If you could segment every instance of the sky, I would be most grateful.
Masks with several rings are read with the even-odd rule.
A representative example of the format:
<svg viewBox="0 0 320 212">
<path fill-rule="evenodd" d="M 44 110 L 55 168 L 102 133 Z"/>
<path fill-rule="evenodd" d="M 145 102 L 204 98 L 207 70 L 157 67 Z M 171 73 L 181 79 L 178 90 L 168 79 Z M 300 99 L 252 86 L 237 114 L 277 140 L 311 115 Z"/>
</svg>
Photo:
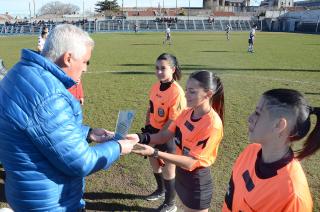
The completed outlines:
<svg viewBox="0 0 320 212">
<path fill-rule="evenodd" d="M 18 15 L 21 16 L 29 16 L 30 12 L 29 11 L 29 4 L 30 4 L 32 16 L 34 10 L 34 6 L 33 2 L 35 2 L 35 12 L 37 13 L 40 8 L 44 5 L 49 2 L 56 1 L 60 1 L 58 0 L 0 0 L 0 14 L 8 13 L 14 16 Z M 124 7 L 135 7 L 136 5 L 139 7 L 158 7 L 159 2 L 162 8 L 164 2 L 164 7 L 176 7 L 176 1 L 179 7 L 189 7 L 189 1 L 187 0 L 117 0 L 119 5 L 121 6 L 123 1 Z M 81 11 L 83 11 L 83 2 L 85 2 L 84 7 L 85 12 L 88 10 L 93 12 L 95 8 L 95 4 L 100 0 L 59 0 L 64 3 L 70 3 L 79 6 Z M 202 7 L 202 0 L 190 0 L 190 7 Z M 259 1 L 261 0 L 256 0 Z"/>
</svg>

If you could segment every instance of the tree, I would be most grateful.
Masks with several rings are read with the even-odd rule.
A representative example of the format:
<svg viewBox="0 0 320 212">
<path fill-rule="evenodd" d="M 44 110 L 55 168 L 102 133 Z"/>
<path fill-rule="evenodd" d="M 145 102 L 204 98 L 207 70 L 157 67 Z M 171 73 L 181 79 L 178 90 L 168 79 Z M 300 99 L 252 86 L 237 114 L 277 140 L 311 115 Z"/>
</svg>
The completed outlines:
<svg viewBox="0 0 320 212">
<path fill-rule="evenodd" d="M 71 4 L 65 4 L 59 1 L 53 1 L 55 2 L 50 2 L 41 7 L 39 11 L 39 15 L 55 14 L 56 15 L 73 14 L 79 13 L 80 9 L 78 6 Z"/>
<path fill-rule="evenodd" d="M 116 0 L 106 0 L 102 1 L 99 1 L 96 5 L 95 11 L 100 13 L 103 12 L 108 12 L 106 11 L 113 12 L 118 12 L 120 9 L 119 5 L 118 5 Z"/>
</svg>

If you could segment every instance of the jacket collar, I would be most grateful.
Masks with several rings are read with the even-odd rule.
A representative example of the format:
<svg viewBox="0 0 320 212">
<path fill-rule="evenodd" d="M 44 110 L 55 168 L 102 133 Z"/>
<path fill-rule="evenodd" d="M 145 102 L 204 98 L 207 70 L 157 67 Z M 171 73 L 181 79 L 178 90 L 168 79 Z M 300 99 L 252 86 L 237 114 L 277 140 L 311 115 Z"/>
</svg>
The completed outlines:
<svg viewBox="0 0 320 212">
<path fill-rule="evenodd" d="M 67 89 L 71 87 L 77 83 L 71 78 L 59 67 L 54 63 L 49 60 L 38 53 L 32 50 L 26 49 L 22 49 L 21 58 L 22 61 L 26 61 L 34 63 L 39 66 L 53 74 L 56 78 L 62 82 Z"/>
</svg>

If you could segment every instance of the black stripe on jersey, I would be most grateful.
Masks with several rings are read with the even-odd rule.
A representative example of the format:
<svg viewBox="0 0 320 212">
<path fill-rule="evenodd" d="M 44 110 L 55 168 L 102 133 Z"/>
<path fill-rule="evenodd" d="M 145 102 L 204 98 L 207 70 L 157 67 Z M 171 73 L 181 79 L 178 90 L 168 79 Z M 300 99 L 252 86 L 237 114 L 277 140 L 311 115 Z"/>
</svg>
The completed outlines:
<svg viewBox="0 0 320 212">
<path fill-rule="evenodd" d="M 150 113 L 154 113 L 154 108 L 153 103 L 150 99 L 149 102 L 150 108 L 149 109 Z"/>
<path fill-rule="evenodd" d="M 202 141 L 199 141 L 196 146 L 198 146 L 202 145 L 202 149 L 204 149 L 206 146 L 207 142 L 209 138 L 208 136 L 208 138 Z"/>
<path fill-rule="evenodd" d="M 232 207 L 234 192 L 234 187 L 233 176 L 231 176 L 228 187 L 227 186 L 227 191 L 225 197 L 225 202 L 229 210 L 232 211 Z"/>
<path fill-rule="evenodd" d="M 184 124 L 187 129 L 191 131 L 193 131 L 194 127 L 191 123 L 187 120 Z"/>
<path fill-rule="evenodd" d="M 253 182 L 252 178 L 251 178 L 248 170 L 246 170 L 242 175 L 243 178 L 247 189 L 249 192 L 253 190 L 255 186 Z"/>
<path fill-rule="evenodd" d="M 174 140 L 176 145 L 181 149 L 182 149 L 182 135 L 181 131 L 179 127 L 176 127 L 175 135 Z"/>
</svg>

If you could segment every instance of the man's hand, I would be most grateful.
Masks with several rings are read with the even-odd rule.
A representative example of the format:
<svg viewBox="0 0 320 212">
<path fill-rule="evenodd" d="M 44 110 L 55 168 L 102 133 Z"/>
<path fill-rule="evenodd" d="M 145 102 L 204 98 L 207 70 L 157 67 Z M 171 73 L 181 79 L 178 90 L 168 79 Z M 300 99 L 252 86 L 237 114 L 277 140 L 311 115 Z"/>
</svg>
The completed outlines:
<svg viewBox="0 0 320 212">
<path fill-rule="evenodd" d="M 90 133 L 89 138 L 90 140 L 95 142 L 100 143 L 113 139 L 114 135 L 114 132 L 108 131 L 102 128 L 93 128 Z"/>
<path fill-rule="evenodd" d="M 136 134 L 128 134 L 126 137 L 126 139 L 131 140 L 137 143 L 139 142 L 139 136 Z"/>
<path fill-rule="evenodd" d="M 129 154 L 132 150 L 134 145 L 136 145 L 138 142 L 139 141 L 138 136 L 137 137 L 133 136 L 126 136 L 126 139 L 122 140 L 118 140 L 119 143 L 121 147 L 121 155 Z M 137 134 L 130 134 L 132 135 L 136 135 Z"/>
</svg>

